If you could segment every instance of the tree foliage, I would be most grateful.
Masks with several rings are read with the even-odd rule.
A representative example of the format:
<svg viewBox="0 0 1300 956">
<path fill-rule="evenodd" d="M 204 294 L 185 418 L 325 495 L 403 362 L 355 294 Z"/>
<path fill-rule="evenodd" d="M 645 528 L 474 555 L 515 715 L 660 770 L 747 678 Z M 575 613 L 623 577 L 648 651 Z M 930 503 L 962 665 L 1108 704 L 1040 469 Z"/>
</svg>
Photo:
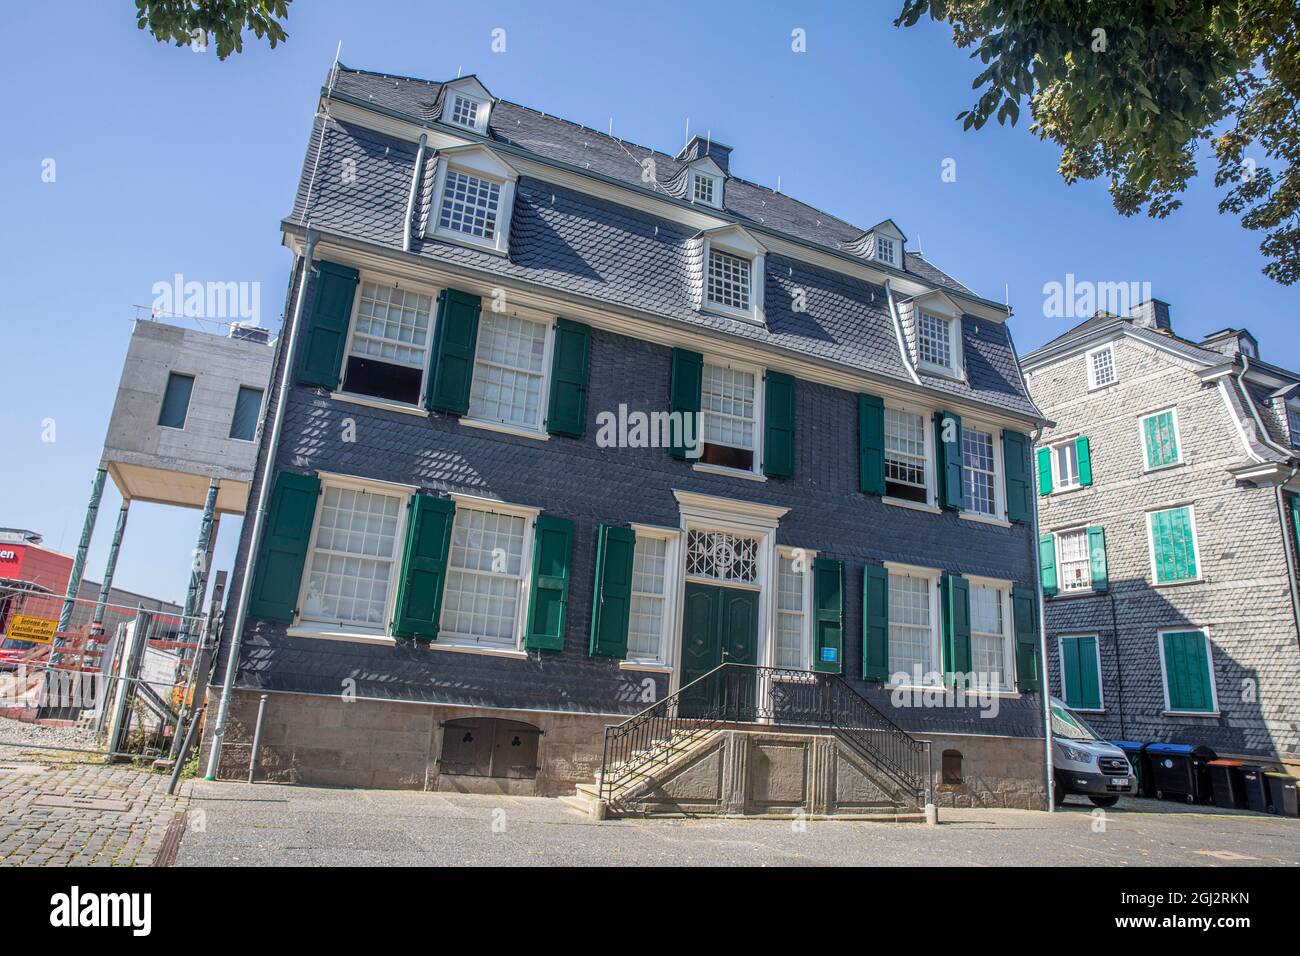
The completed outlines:
<svg viewBox="0 0 1300 956">
<path fill-rule="evenodd" d="M 251 30 L 259 39 L 266 38 L 272 48 L 288 38 L 281 24 L 287 17 L 290 0 L 136 0 L 137 25 L 140 30 L 148 30 L 160 43 L 174 42 L 178 46 L 188 46 L 197 41 L 206 43 L 210 37 L 215 39 L 218 58 L 224 60 L 232 53 L 243 52 L 243 30 Z"/>
<path fill-rule="evenodd" d="M 1058 171 L 1067 183 L 1107 177 L 1114 208 L 1127 217 L 1141 211 L 1161 219 L 1182 205 L 1180 195 L 1196 172 L 1196 147 L 1210 143 L 1217 161 L 1216 185 L 1226 188 L 1219 211 L 1239 215 L 1245 228 L 1264 232 L 1265 275 L 1287 286 L 1300 279 L 1300 15 L 1295 0 L 906 0 L 895 26 L 912 27 L 925 16 L 951 24 L 955 43 L 984 65 L 971 86 L 978 94 L 973 107 L 957 115 L 965 129 L 980 129 L 994 116 L 1000 124 L 1017 122 L 1023 100 L 1029 102 L 1033 132 L 1062 148 Z"/>
</svg>

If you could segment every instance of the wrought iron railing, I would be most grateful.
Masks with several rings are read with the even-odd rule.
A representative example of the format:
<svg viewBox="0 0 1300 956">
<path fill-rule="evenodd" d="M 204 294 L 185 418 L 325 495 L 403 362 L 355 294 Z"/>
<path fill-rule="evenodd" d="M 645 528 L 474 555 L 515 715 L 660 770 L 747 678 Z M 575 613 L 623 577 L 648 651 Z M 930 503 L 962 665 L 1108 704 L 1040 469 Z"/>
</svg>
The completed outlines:
<svg viewBox="0 0 1300 956">
<path fill-rule="evenodd" d="M 728 662 L 719 666 L 618 725 L 606 728 L 598 788 L 601 800 L 610 800 L 618 789 L 667 765 L 678 753 L 707 734 L 732 724 L 754 724 L 828 731 L 917 800 L 918 804 L 930 802 L 929 743 L 910 736 L 838 675 Z"/>
</svg>

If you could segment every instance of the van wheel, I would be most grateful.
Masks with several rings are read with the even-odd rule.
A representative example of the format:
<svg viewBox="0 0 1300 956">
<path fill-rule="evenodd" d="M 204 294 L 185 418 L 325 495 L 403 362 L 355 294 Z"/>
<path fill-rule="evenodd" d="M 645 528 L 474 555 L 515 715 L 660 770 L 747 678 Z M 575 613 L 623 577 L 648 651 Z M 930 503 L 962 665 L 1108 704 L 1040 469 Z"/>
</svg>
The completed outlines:
<svg viewBox="0 0 1300 956">
<path fill-rule="evenodd" d="M 1092 796 L 1089 798 L 1095 806 L 1103 808 L 1110 808 L 1116 806 L 1119 800 L 1119 796 L 1110 795 L 1108 796 Z"/>
</svg>

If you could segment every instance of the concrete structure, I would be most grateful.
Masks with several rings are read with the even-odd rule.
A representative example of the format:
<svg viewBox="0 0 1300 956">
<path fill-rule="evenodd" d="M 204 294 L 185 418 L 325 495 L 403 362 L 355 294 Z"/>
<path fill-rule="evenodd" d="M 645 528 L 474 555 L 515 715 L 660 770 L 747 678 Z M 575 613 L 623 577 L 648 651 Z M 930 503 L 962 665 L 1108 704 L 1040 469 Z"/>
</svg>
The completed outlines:
<svg viewBox="0 0 1300 956">
<path fill-rule="evenodd" d="M 652 152 L 491 96 L 473 76 L 443 84 L 337 68 L 323 91 L 293 212 L 281 225 L 295 260 L 252 501 L 264 502 L 246 524 L 231 588 L 241 601 L 224 634 L 232 688 L 204 742 L 223 778 L 246 775 L 258 697 L 269 694 L 258 774 L 285 781 L 561 794 L 597 776 L 604 728 L 668 698 L 726 660 L 834 675 L 908 732 L 961 753 L 965 781 L 939 793 L 948 802 L 1043 804 L 1044 759 L 1027 436 L 1041 420 L 1022 386 L 1004 306 L 980 297 L 907 249 L 905 235 L 888 219 L 866 231 L 736 176 L 731 149 L 697 138 L 678 155 Z M 946 672 L 993 680 L 982 702 L 936 694 Z M 651 415 L 702 431 L 703 441 L 646 425 Z"/>
<path fill-rule="evenodd" d="M 1053 689 L 1087 712 L 1091 724 L 1111 738 L 1208 744 L 1220 752 L 1296 760 L 1300 753 L 1300 635 L 1297 631 L 1295 532 L 1300 515 L 1296 469 L 1300 464 L 1300 375 L 1260 360 L 1259 346 L 1246 330 L 1226 330 L 1195 343 L 1176 334 L 1167 303 L 1144 302 L 1129 319 L 1102 313 L 1022 359 L 1033 398 L 1054 423 L 1039 443 L 1040 517 L 1045 586 L 1056 594 L 1047 601 L 1049 672 Z"/>
</svg>

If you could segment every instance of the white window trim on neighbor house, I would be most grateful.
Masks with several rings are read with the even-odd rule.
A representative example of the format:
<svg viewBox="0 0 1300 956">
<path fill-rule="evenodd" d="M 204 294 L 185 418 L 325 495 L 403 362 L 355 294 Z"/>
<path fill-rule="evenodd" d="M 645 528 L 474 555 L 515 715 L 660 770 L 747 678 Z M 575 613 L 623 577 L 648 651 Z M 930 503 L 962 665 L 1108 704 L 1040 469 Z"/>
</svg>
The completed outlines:
<svg viewBox="0 0 1300 956">
<path fill-rule="evenodd" d="M 439 239 L 503 255 L 508 254 L 510 230 L 518 173 L 488 148 L 480 145 L 472 145 L 440 150 L 437 161 L 437 169 L 428 220 L 428 232 Z M 499 186 L 495 225 L 491 238 L 477 236 L 439 225 L 449 169 Z"/>
<path fill-rule="evenodd" d="M 339 370 L 339 388 L 331 394 L 331 398 L 373 407 L 403 411 L 415 411 L 422 416 L 426 414 L 422 405 L 431 365 L 430 356 L 432 351 L 437 319 L 437 299 L 441 290 L 437 287 L 367 270 L 360 270 L 354 294 L 341 366 Z M 354 352 L 356 327 L 362 300 L 362 291 L 366 283 L 389 287 L 430 297 L 432 301 L 424 353 L 424 359 L 418 395 L 414 404 L 344 390 L 348 359 L 355 354 L 363 358 L 377 358 Z"/>
<path fill-rule="evenodd" d="M 1095 594 L 1095 590 L 1092 578 L 1091 549 L 1088 534 L 1088 525 L 1073 525 L 1052 532 L 1056 558 L 1057 594 L 1064 596 L 1083 596 Z M 1067 589 L 1065 585 L 1064 566 L 1065 568 L 1063 541 L 1065 536 L 1081 535 L 1084 543 L 1085 557 L 1084 565 L 1087 571 L 1088 581 L 1087 587 Z"/>
<path fill-rule="evenodd" d="M 478 381 L 481 385 L 483 380 L 478 371 L 480 362 L 502 368 L 518 370 L 513 367 L 488 363 L 479 355 L 485 341 L 482 331 L 482 322 L 494 316 L 516 319 L 545 327 L 545 341 L 542 359 L 541 377 L 537 416 L 535 422 L 524 424 L 496 420 L 474 414 L 473 387 L 471 383 L 471 398 L 469 411 L 459 419 L 461 425 L 541 440 L 549 440 L 550 436 L 546 429 L 549 403 L 555 330 L 555 319 L 545 314 L 528 309 L 513 308 L 508 312 L 495 312 L 490 309 L 480 312 L 480 329 L 476 340 L 471 382 Z"/>
<path fill-rule="evenodd" d="M 1205 571 L 1200 550 L 1196 511 L 1194 504 L 1186 503 L 1164 506 L 1147 510 L 1144 515 L 1148 547 L 1152 587 L 1158 588 L 1177 587 L 1200 583 L 1205 580 Z M 1158 577 L 1158 564 L 1153 531 L 1153 519 L 1156 514 L 1184 509 L 1188 511 L 1192 540 L 1193 552 L 1197 573 L 1195 577 L 1176 581 L 1161 582 Z"/>
<path fill-rule="evenodd" d="M 1116 356 L 1113 343 L 1109 343 L 1103 346 L 1087 351 L 1085 359 L 1087 368 L 1088 384 L 1089 391 L 1107 388 L 1118 383 L 1118 371 L 1116 363 Z M 1110 381 L 1100 382 L 1097 372 L 1096 360 L 1105 353 L 1110 353 Z"/>
<path fill-rule="evenodd" d="M 1014 582 L 1007 580 L 964 575 L 971 590 L 977 587 L 991 589 L 997 591 L 1001 608 L 1002 632 L 1001 638 L 1003 662 L 999 686 L 988 688 L 1006 696 L 1019 696 L 1016 686 L 1013 590 Z M 971 619 L 972 642 L 975 636 L 974 616 L 972 610 Z M 974 666 L 973 656 L 974 651 L 972 645 L 972 669 Z"/>
<path fill-rule="evenodd" d="M 940 590 L 941 570 L 885 561 L 884 565 L 890 578 L 897 576 L 928 580 L 929 588 L 930 622 L 929 626 L 931 669 L 923 674 L 922 684 L 912 684 L 913 675 L 909 673 L 904 681 L 895 683 L 896 672 L 892 660 L 887 662 L 890 676 L 884 685 L 885 689 L 940 686 L 942 682 L 942 606 Z M 927 673 L 933 676 L 933 682 L 925 683 L 924 678 Z M 889 641 L 891 658 L 894 644 L 891 633 Z M 892 628 L 892 623 L 887 621 L 887 628 Z M 894 603 L 890 600 L 891 610 Z"/>
<path fill-rule="evenodd" d="M 960 514 L 964 518 L 1009 526 L 1006 513 L 1005 468 L 1003 443 L 1001 439 L 1001 429 L 977 420 L 962 420 L 962 441 L 963 493 L 968 505 Z M 969 469 L 966 461 L 965 446 L 965 435 L 968 430 L 988 435 L 991 443 L 992 461 L 992 493 L 993 513 L 988 514 L 974 510 L 969 507 L 969 486 L 965 486 Z"/>
<path fill-rule="evenodd" d="M 925 502 L 921 503 L 884 494 L 881 499 L 886 504 L 934 513 L 941 512 L 936 503 L 937 488 L 935 460 L 934 431 L 932 426 L 933 414 L 932 410 L 909 403 L 888 400 L 884 403 L 886 411 L 892 410 L 921 416 L 922 424 L 921 430 L 924 442 Z M 888 473 L 888 427 L 886 426 L 884 456 L 886 460 L 886 473 Z"/>
<path fill-rule="evenodd" d="M 676 666 L 677 657 L 674 637 L 679 616 L 680 584 L 683 575 L 682 552 L 684 544 L 684 531 L 677 529 L 632 523 L 631 527 L 636 537 L 637 545 L 648 538 L 665 541 L 665 554 L 663 608 L 659 641 L 659 652 L 654 658 L 634 657 L 629 646 L 628 656 L 619 664 L 620 669 L 655 672 L 671 672 Z M 632 594 L 634 598 L 640 593 L 634 590 Z"/>
<path fill-rule="evenodd" d="M 700 298 L 700 309 L 704 311 L 756 324 L 765 324 L 764 295 L 764 266 L 766 249 L 741 227 L 722 227 L 701 233 L 703 253 Z M 711 300 L 709 293 L 709 271 L 712 252 L 716 250 L 747 261 L 750 265 L 749 309 L 742 309 Z"/>
<path fill-rule="evenodd" d="M 1098 686 L 1099 708 L 1085 708 L 1072 705 L 1068 705 L 1072 710 L 1084 713 L 1104 713 L 1106 709 L 1104 682 L 1101 666 L 1101 659 L 1100 655 L 1101 639 L 1100 634 L 1093 632 L 1079 632 L 1058 634 L 1057 643 L 1058 657 L 1057 657 L 1062 700 L 1066 695 L 1066 674 L 1065 659 L 1063 651 L 1064 642 L 1068 639 L 1093 638 Z"/>
<path fill-rule="evenodd" d="M 1141 415 L 1138 420 L 1139 442 L 1142 458 L 1142 469 L 1144 473 L 1150 473 L 1163 471 L 1182 466 L 1185 461 L 1178 410 L 1176 406 L 1169 406 Z M 1153 467 L 1149 465 L 1149 452 L 1145 424 L 1148 420 L 1167 413 L 1171 413 L 1175 442 L 1177 450 L 1177 457 L 1173 462 Z"/>
<path fill-rule="evenodd" d="M 768 666 L 797 670 L 812 670 L 812 617 L 814 590 L 812 568 L 817 552 L 804 548 L 780 546 L 775 549 L 774 572 L 772 576 L 773 584 L 771 591 L 771 636 Z M 800 580 L 802 603 L 801 616 L 801 638 L 800 661 L 792 667 L 779 663 L 777 657 L 777 638 L 781 616 L 793 612 L 782 610 L 779 605 L 780 563 L 783 559 L 802 563 L 803 571 L 793 570 Z"/>
<path fill-rule="evenodd" d="M 1217 677 L 1214 663 L 1213 646 L 1209 627 L 1188 626 L 1166 627 L 1157 630 L 1157 645 L 1160 663 L 1164 706 L 1163 716 L 1183 716 L 1216 718 L 1221 716 L 1217 691 Z M 1167 633 L 1194 633 L 1200 631 L 1205 642 L 1206 662 L 1208 670 L 1212 704 L 1212 711 L 1199 711 L 1173 710 L 1170 700 L 1164 638 Z"/>
<path fill-rule="evenodd" d="M 316 473 L 321 485 L 313 515 L 312 525 L 292 624 L 288 630 L 289 636 L 307 636 L 386 644 L 395 642 L 391 632 L 396 593 L 401 573 L 409 499 L 417 490 L 416 486 L 369 479 L 321 471 Z M 385 603 L 384 622 L 381 627 L 370 627 L 360 624 L 341 624 L 332 621 L 307 617 L 303 614 L 310 583 L 312 559 L 316 551 L 325 492 L 332 487 L 402 498 L 396 529 L 394 533 L 394 552 Z"/>
<path fill-rule="evenodd" d="M 755 379 L 752 462 L 750 470 L 708 463 L 697 460 L 693 462 L 693 469 L 704 473 L 724 475 L 759 481 L 767 481 L 763 471 L 763 454 L 765 387 L 764 368 L 741 362 L 736 362 L 705 354 L 701 371 L 710 366 L 751 374 Z M 704 418 L 710 413 L 701 409 L 701 434 L 699 438 L 701 451 L 703 446 L 703 430 Z"/>
<path fill-rule="evenodd" d="M 1052 474 L 1052 494 L 1061 494 L 1075 491 L 1083 487 L 1079 471 L 1078 452 L 1078 435 L 1072 435 L 1066 438 L 1056 440 L 1049 445 Z M 1075 468 L 1074 482 L 1067 484 L 1062 483 L 1062 474 L 1059 464 L 1058 455 L 1061 449 L 1073 449 Z"/>
</svg>

